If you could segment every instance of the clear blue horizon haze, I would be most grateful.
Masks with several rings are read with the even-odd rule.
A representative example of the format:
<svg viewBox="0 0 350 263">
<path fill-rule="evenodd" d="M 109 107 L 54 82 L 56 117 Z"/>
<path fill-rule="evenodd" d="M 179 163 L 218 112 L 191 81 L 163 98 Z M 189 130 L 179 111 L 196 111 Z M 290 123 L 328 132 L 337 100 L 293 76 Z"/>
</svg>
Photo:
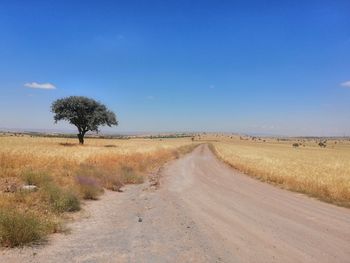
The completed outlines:
<svg viewBox="0 0 350 263">
<path fill-rule="evenodd" d="M 350 1 L 182 1 L 13 1 L 0 0 L 0 128 L 37 129 L 74 129 L 66 123 L 54 124 L 50 106 L 55 99 L 73 95 L 88 96 L 101 101 L 117 114 L 120 123 L 118 127 L 101 129 L 110 132 L 153 132 L 186 131 L 253 133 L 295 136 L 350 136 Z"/>
</svg>

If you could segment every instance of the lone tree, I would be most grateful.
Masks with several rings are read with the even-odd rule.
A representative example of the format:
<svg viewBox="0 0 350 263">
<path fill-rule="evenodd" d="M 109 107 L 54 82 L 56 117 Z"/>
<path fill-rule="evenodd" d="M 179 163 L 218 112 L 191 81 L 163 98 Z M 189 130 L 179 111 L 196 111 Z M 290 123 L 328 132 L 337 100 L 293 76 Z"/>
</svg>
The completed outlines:
<svg viewBox="0 0 350 263">
<path fill-rule="evenodd" d="M 79 140 L 79 144 L 84 144 L 84 138 L 85 134 L 89 131 L 97 132 L 99 131 L 98 127 L 106 125 L 110 127 L 113 125 L 119 125 L 115 114 L 111 111 L 104 105 L 97 101 L 93 99 L 81 96 L 71 96 L 65 98 L 59 99 L 53 102 L 51 108 L 52 112 L 55 114 L 54 117 L 55 123 L 61 120 L 65 120 L 72 124 L 76 126 L 79 132 L 77 135 Z"/>
</svg>

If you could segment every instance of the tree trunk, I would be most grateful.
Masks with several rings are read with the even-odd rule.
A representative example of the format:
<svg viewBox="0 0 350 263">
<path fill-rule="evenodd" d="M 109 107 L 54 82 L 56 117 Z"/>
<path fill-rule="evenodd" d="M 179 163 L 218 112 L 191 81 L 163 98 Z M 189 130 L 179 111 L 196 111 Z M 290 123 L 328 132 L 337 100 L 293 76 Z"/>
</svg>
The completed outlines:
<svg viewBox="0 0 350 263">
<path fill-rule="evenodd" d="M 79 144 L 83 145 L 84 143 L 84 134 L 78 133 L 80 134 L 77 134 L 79 140 Z"/>
</svg>

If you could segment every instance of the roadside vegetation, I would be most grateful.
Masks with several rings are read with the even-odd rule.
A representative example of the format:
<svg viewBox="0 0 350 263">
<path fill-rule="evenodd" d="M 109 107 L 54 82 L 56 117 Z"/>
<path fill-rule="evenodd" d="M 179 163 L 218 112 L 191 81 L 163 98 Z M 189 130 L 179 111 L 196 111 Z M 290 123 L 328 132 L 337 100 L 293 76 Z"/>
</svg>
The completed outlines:
<svg viewBox="0 0 350 263">
<path fill-rule="evenodd" d="M 350 207 L 350 144 L 349 140 L 335 138 L 321 141 L 317 138 L 293 138 L 289 139 L 273 138 L 240 137 L 238 136 L 207 136 L 204 140 L 206 139 L 210 141 L 217 156 L 230 165 L 244 173 L 263 181 L 275 184 L 287 189 L 307 194 L 318 199 L 343 206 Z"/>
<path fill-rule="evenodd" d="M 88 139 L 87 144 L 81 147 L 75 139 L 63 138 L 45 138 L 25 136 L 18 137 L 12 136 L 1 136 L 0 141 L 0 243 L 4 246 L 21 246 L 28 243 L 42 241 L 49 234 L 64 231 L 64 219 L 73 212 L 80 210 L 82 200 L 97 200 L 103 193 L 105 189 L 120 191 L 125 184 L 138 184 L 144 182 L 149 174 L 155 171 L 166 162 L 190 151 L 196 145 L 188 138 L 154 140 L 156 139 L 134 139 L 126 140 Z"/>
</svg>

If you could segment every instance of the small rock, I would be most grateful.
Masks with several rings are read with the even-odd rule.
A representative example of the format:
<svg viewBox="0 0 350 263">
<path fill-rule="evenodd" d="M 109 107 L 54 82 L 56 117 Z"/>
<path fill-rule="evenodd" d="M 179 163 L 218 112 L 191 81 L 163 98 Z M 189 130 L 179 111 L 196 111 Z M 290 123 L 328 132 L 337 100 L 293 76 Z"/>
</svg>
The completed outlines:
<svg viewBox="0 0 350 263">
<path fill-rule="evenodd" d="M 140 217 L 139 216 L 138 222 L 142 222 L 144 220 Z"/>
<path fill-rule="evenodd" d="M 32 192 L 37 191 L 38 187 L 34 185 L 24 185 L 20 188 L 25 191 L 29 191 Z"/>
</svg>

